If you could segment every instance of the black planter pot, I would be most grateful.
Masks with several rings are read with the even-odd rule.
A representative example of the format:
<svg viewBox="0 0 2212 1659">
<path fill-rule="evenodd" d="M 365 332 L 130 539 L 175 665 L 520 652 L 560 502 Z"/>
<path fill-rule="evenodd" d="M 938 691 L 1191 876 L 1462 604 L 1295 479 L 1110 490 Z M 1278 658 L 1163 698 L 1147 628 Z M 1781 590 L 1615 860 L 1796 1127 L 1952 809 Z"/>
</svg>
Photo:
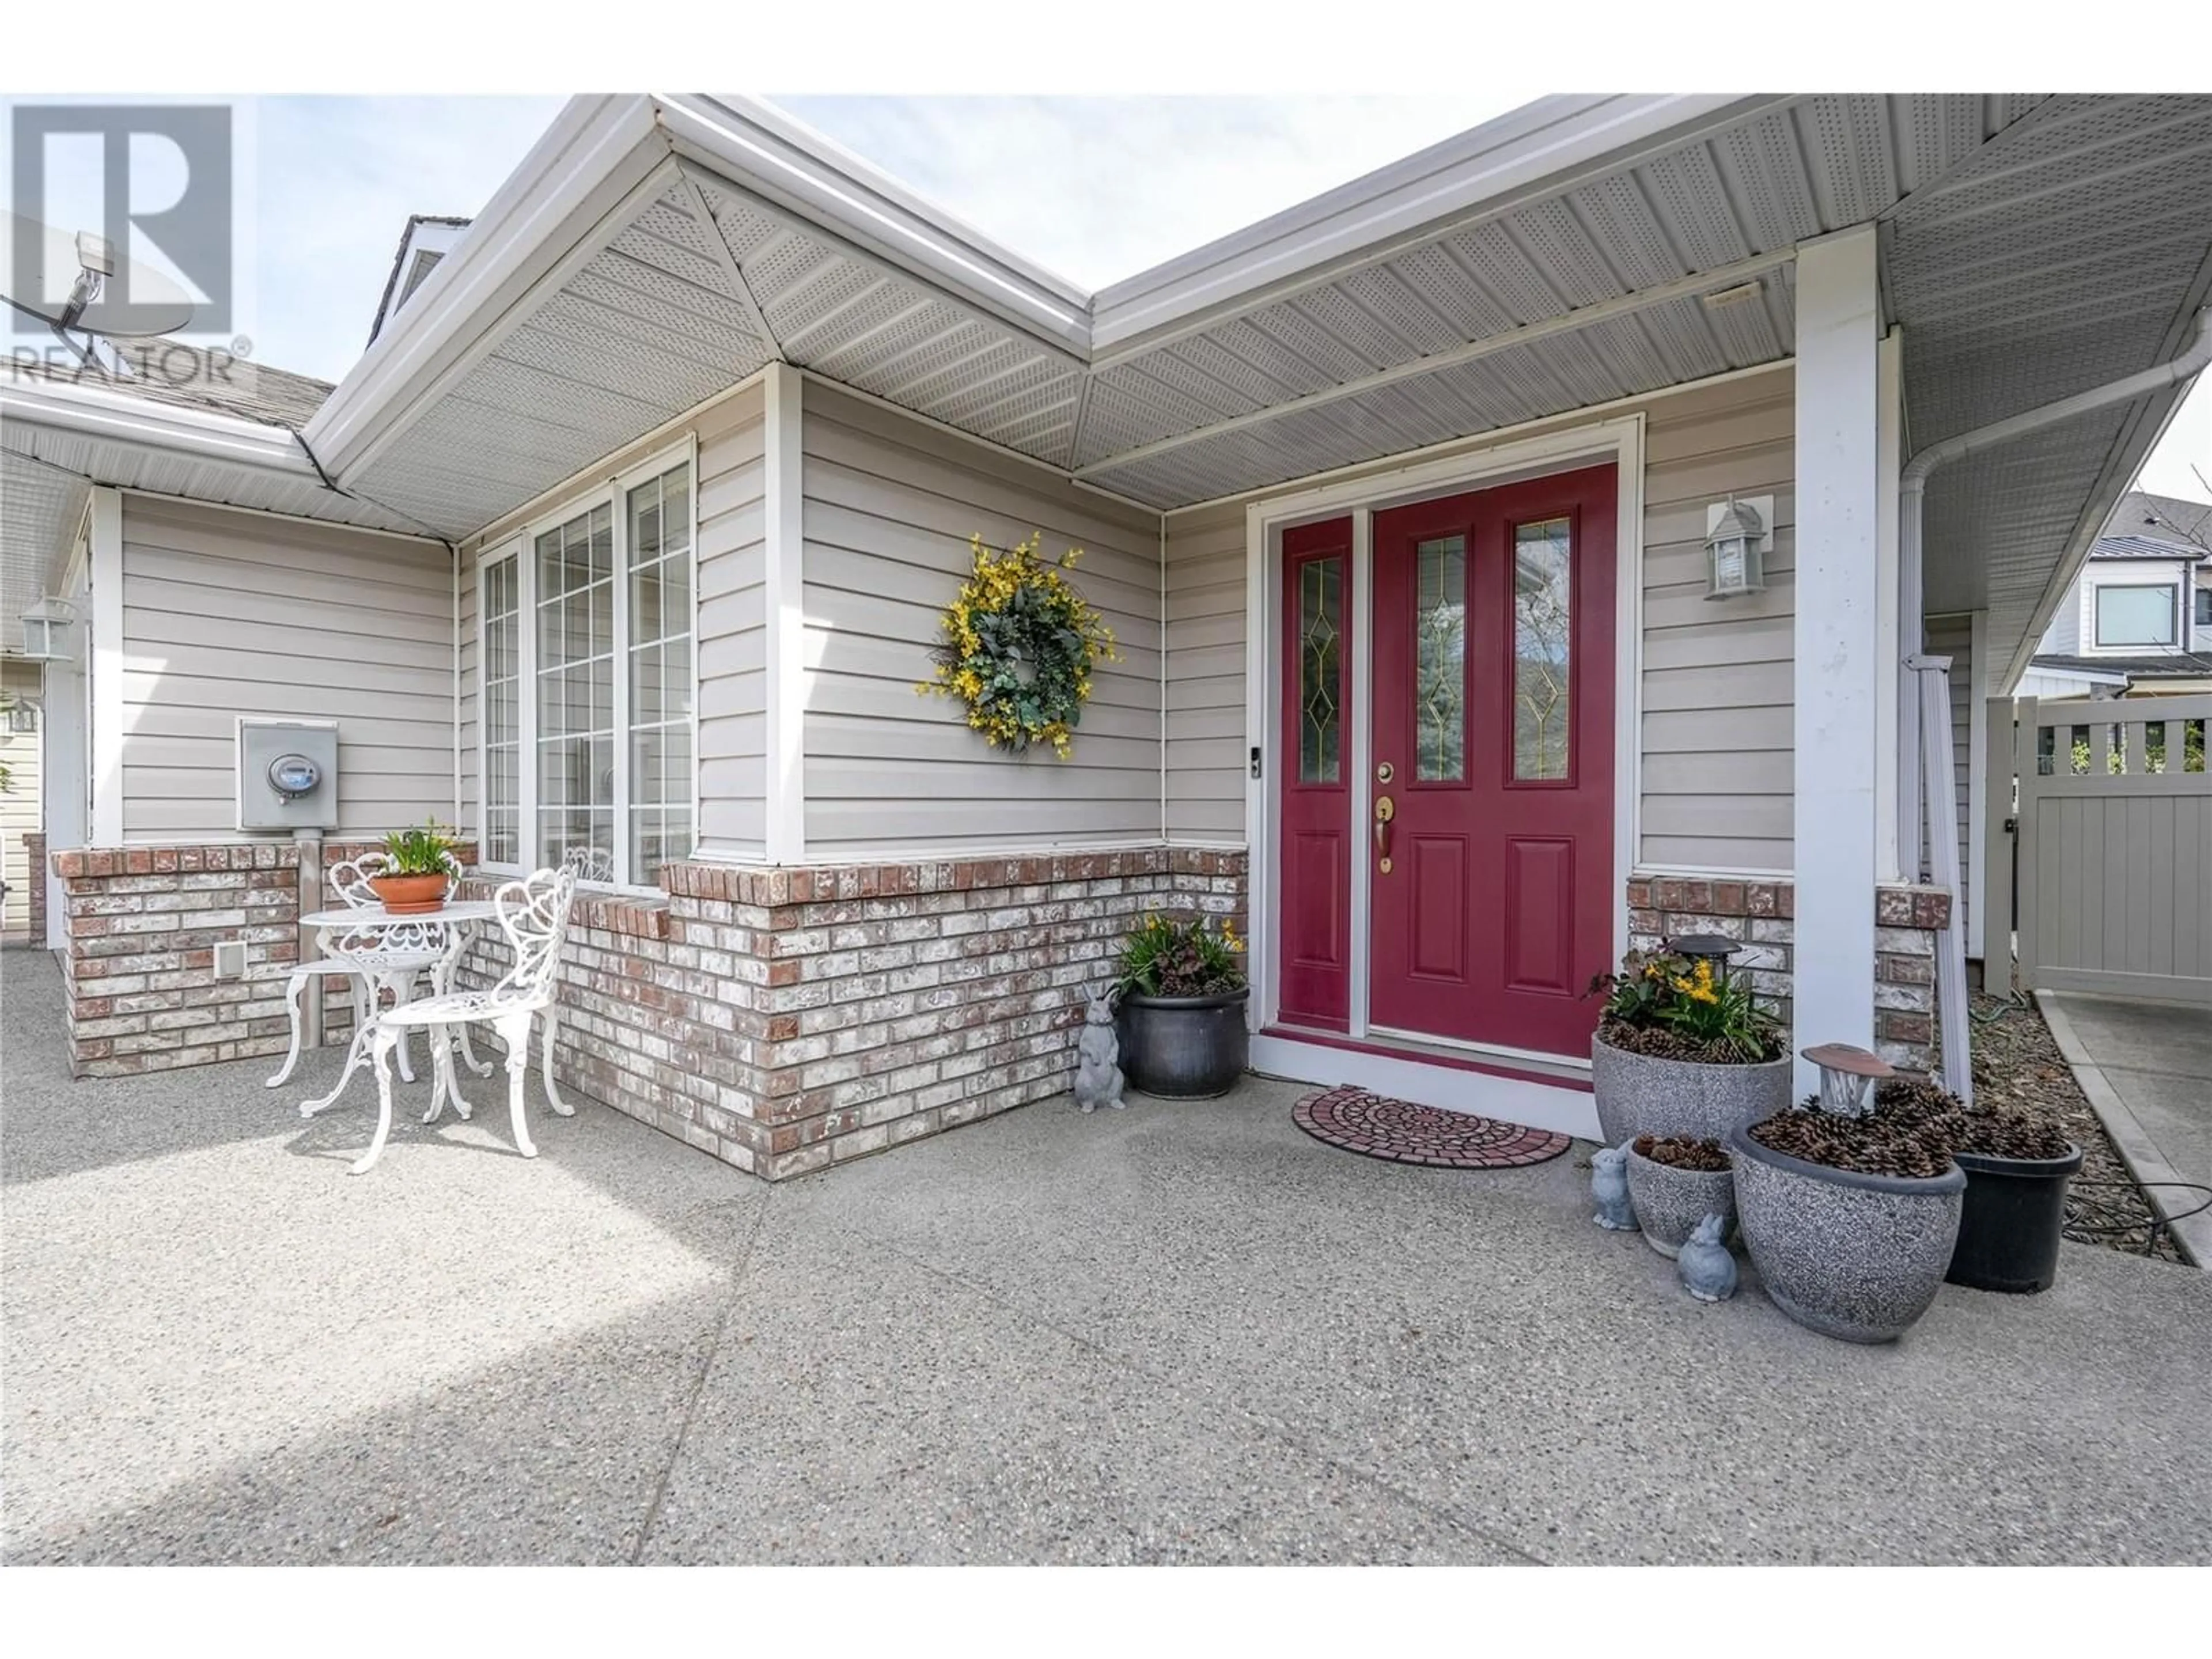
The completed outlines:
<svg viewBox="0 0 2212 1659">
<path fill-rule="evenodd" d="M 1226 1094 L 1248 1067 L 1249 1041 L 1245 1016 L 1249 988 L 1223 995 L 1191 998 L 1151 997 L 1127 992 L 1120 1000 L 1116 1020 L 1121 1066 L 1129 1086 L 1143 1094 L 1170 1098 L 1204 1098 Z"/>
<path fill-rule="evenodd" d="M 2039 1160 L 2006 1158 L 1968 1152 L 1954 1153 L 1954 1161 L 1966 1171 L 1967 1182 L 1958 1240 L 1946 1276 L 1948 1282 L 1977 1289 L 2012 1293 L 2040 1292 L 2055 1282 L 2068 1179 L 2079 1170 L 2084 1156 L 2077 1146 L 2063 1157 Z"/>
</svg>

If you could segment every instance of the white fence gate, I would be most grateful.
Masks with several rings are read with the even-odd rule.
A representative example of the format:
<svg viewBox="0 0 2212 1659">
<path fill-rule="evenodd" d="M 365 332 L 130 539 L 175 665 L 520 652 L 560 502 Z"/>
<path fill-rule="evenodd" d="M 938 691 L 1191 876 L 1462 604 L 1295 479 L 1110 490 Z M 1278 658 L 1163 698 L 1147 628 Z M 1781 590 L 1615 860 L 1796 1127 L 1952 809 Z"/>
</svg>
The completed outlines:
<svg viewBox="0 0 2212 1659">
<path fill-rule="evenodd" d="M 2212 772 L 2206 771 L 2205 743 L 2212 696 L 2018 702 L 2014 760 L 2018 787 L 2017 876 L 2020 975 L 2028 988 L 2094 992 L 2212 1006 Z"/>
</svg>

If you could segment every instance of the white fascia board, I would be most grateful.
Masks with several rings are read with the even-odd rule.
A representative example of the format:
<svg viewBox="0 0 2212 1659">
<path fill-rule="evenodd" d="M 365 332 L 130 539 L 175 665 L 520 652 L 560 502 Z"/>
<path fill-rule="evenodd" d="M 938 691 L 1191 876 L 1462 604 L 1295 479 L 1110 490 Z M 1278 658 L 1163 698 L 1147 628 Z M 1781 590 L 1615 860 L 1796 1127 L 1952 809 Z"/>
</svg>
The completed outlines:
<svg viewBox="0 0 2212 1659">
<path fill-rule="evenodd" d="M 304 436 L 341 483 L 367 465 L 375 450 L 422 410 L 448 373 L 474 359 L 542 280 L 596 234 L 618 234 L 604 222 L 629 194 L 670 160 L 668 144 L 659 132 L 653 101 L 640 94 L 573 98 L 474 222 L 350 371 L 304 429 Z"/>
<path fill-rule="evenodd" d="M 1006 249 L 834 143 L 763 101 L 740 95 L 654 94 L 658 114 L 677 154 L 784 210 L 1087 362 L 1091 343 L 1090 295 L 1079 287 Z"/>
<path fill-rule="evenodd" d="M 283 472 L 301 480 L 316 481 L 313 467 L 289 430 L 210 410 L 152 402 L 147 398 L 90 386 L 37 382 L 18 377 L 0 377 L 0 422 L 109 441 L 146 450 Z"/>
<path fill-rule="evenodd" d="M 1543 98 L 1278 215 L 1099 291 L 1092 305 L 1092 345 L 1099 366 L 1206 324 L 1229 307 L 1251 304 L 1268 289 L 1319 281 L 1347 265 L 1382 258 L 1443 221 L 1502 213 L 1538 195 L 1553 194 L 1595 174 L 1616 170 L 1790 100 L 1787 96 L 1694 95 L 1559 95 Z"/>
</svg>

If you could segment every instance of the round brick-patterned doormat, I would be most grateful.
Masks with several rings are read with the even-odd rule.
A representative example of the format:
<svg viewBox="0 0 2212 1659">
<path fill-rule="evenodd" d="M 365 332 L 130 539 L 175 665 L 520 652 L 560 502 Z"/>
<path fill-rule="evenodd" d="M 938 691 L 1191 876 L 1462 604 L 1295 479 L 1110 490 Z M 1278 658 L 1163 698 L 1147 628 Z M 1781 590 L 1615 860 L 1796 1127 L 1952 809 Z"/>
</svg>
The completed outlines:
<svg viewBox="0 0 2212 1659">
<path fill-rule="evenodd" d="M 1292 1109 L 1294 1121 L 1305 1133 L 1329 1145 L 1376 1158 L 1437 1168 L 1499 1169 L 1540 1164 L 1563 1154 L 1571 1144 L 1568 1136 L 1468 1114 L 1430 1108 L 1346 1086 L 1316 1092 L 1300 1100 Z"/>
</svg>

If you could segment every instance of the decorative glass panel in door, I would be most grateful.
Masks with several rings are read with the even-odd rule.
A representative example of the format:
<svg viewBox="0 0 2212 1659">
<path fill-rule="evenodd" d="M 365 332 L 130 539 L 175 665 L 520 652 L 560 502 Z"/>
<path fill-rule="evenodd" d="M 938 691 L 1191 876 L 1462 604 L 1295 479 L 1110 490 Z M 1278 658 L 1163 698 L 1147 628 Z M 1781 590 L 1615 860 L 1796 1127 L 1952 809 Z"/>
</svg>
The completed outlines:
<svg viewBox="0 0 2212 1659">
<path fill-rule="evenodd" d="M 1453 536 L 1419 543 L 1415 550 L 1415 779 L 1419 781 L 1460 781 L 1466 775 L 1467 617 L 1465 538 Z"/>
<path fill-rule="evenodd" d="M 1559 781 L 1570 775 L 1571 605 L 1571 524 L 1566 518 L 1555 518 L 1516 526 L 1513 536 L 1513 777 L 1516 781 Z"/>
<path fill-rule="evenodd" d="M 1299 779 L 1304 783 L 1334 783 L 1339 781 L 1341 762 L 1340 667 L 1342 561 L 1339 557 L 1314 558 L 1297 567 L 1299 597 L 1298 605 L 1300 750 Z"/>
</svg>

